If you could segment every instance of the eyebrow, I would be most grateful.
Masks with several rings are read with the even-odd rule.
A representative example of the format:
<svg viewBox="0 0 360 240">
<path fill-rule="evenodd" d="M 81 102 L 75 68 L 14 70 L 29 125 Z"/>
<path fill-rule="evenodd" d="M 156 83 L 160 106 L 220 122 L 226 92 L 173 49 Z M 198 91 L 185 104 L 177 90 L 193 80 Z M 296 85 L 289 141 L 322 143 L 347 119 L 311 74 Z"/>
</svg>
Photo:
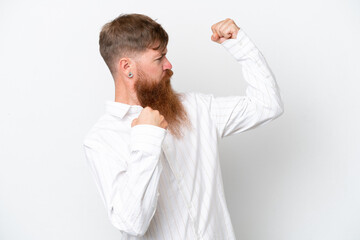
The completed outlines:
<svg viewBox="0 0 360 240">
<path fill-rule="evenodd" d="M 167 53 L 167 49 L 166 52 L 162 53 L 161 55 L 159 54 L 156 55 L 156 57 L 162 57 L 166 55 Z"/>
</svg>

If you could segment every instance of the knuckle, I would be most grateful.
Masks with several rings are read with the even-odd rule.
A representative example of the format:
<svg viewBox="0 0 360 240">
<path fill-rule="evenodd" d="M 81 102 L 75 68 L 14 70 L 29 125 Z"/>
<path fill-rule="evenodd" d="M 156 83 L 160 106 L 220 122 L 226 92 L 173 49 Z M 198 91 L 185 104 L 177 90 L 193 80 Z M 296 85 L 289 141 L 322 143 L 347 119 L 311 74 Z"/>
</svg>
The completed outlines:
<svg viewBox="0 0 360 240">
<path fill-rule="evenodd" d="M 211 28 L 213 32 L 216 32 L 217 28 L 217 24 L 214 24 Z"/>
</svg>

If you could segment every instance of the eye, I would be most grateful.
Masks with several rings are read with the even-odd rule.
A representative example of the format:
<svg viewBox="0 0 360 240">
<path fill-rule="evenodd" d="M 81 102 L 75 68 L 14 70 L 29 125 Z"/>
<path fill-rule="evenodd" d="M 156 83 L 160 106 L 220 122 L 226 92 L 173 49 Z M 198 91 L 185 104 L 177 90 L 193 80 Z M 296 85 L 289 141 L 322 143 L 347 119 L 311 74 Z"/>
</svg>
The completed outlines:
<svg viewBox="0 0 360 240">
<path fill-rule="evenodd" d="M 163 57 L 159 57 L 161 58 L 155 59 L 158 60 L 162 60 Z"/>
</svg>

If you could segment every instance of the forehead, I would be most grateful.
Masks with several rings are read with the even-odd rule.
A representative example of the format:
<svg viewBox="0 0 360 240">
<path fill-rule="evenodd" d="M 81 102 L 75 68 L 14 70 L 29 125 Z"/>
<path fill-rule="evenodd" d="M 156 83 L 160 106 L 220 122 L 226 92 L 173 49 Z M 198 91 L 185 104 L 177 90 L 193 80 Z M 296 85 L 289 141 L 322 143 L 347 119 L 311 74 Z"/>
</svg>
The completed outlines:
<svg viewBox="0 0 360 240">
<path fill-rule="evenodd" d="M 150 48 L 148 49 L 144 52 L 144 54 L 145 56 L 150 57 L 154 57 L 164 55 L 167 53 L 167 48 L 166 48 L 162 50 L 158 49 L 159 50 L 155 50 Z"/>
</svg>

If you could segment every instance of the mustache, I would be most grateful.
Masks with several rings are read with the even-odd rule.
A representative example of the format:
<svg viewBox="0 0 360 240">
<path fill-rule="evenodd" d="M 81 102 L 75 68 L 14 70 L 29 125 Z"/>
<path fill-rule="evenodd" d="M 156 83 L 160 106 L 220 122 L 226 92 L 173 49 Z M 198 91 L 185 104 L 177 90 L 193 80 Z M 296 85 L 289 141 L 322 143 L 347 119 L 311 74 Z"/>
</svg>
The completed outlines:
<svg viewBox="0 0 360 240">
<path fill-rule="evenodd" d="M 162 80 L 166 80 L 169 79 L 170 81 L 170 79 L 173 75 L 173 71 L 170 69 L 166 69 L 165 72 L 165 74 Z"/>
</svg>

